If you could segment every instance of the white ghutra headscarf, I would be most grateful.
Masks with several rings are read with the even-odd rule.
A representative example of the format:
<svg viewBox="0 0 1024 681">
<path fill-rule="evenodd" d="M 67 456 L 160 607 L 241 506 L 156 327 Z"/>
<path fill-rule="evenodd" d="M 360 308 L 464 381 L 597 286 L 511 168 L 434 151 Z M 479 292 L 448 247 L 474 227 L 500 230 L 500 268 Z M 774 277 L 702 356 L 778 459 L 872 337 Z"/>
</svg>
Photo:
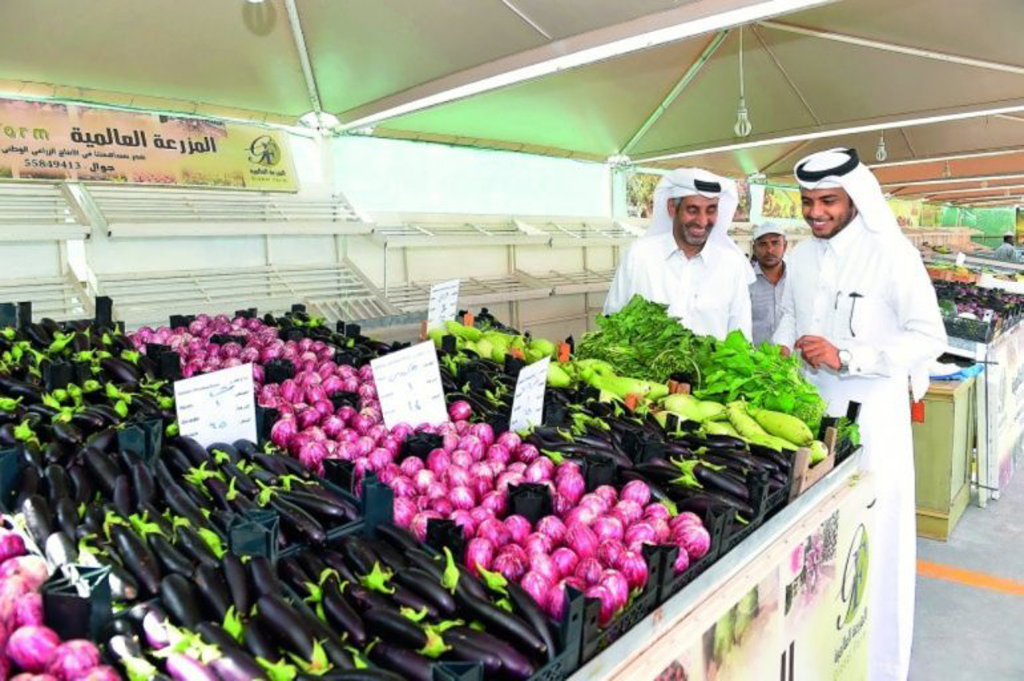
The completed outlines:
<svg viewBox="0 0 1024 681">
<path fill-rule="evenodd" d="M 710 199 L 715 198 L 719 200 L 716 220 L 713 228 L 708 236 L 708 245 L 718 246 L 728 250 L 733 250 L 742 257 L 747 264 L 748 273 L 747 284 L 752 283 L 756 279 L 747 257 L 728 234 L 739 203 L 737 186 L 734 181 L 702 169 L 694 168 L 680 168 L 669 173 L 662 178 L 655 190 L 653 200 L 653 218 L 645 236 L 655 236 L 673 231 L 673 216 L 667 205 L 667 200 L 697 195 Z"/>
</svg>

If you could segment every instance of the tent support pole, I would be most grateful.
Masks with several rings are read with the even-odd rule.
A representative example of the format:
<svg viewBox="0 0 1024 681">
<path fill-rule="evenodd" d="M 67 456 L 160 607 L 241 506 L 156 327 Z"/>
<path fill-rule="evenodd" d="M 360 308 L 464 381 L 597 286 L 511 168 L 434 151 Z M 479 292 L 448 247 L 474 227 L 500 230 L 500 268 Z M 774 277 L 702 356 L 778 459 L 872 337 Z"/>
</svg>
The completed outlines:
<svg viewBox="0 0 1024 681">
<path fill-rule="evenodd" d="M 284 0 L 291 29 L 313 111 L 317 114 L 317 118 L 319 123 L 319 115 L 322 111 L 321 102 L 310 59 L 295 0 Z"/>
<path fill-rule="evenodd" d="M 769 20 L 761 20 L 759 25 L 776 30 L 879 50 L 949 63 L 1020 75 L 1024 75 L 1024 66 L 984 60 L 919 48 L 828 31 L 807 28 Z"/>
<path fill-rule="evenodd" d="M 729 29 L 717 31 L 702 53 L 690 66 L 681 78 L 669 92 L 658 106 L 620 150 L 619 154 L 627 155 L 639 141 L 660 118 L 681 93 L 697 76 L 706 63 L 723 43 L 728 35 Z"/>
</svg>

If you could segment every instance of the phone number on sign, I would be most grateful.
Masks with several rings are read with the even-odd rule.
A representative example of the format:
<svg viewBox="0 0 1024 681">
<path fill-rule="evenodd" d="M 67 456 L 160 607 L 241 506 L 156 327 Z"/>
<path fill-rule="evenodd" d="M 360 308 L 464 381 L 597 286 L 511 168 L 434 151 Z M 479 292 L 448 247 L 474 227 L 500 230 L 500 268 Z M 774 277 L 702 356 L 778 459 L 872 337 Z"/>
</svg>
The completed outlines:
<svg viewBox="0 0 1024 681">
<path fill-rule="evenodd" d="M 27 159 L 25 163 L 27 167 L 46 168 L 58 168 L 78 170 L 82 168 L 81 163 L 76 161 L 52 161 L 36 159 Z"/>
</svg>

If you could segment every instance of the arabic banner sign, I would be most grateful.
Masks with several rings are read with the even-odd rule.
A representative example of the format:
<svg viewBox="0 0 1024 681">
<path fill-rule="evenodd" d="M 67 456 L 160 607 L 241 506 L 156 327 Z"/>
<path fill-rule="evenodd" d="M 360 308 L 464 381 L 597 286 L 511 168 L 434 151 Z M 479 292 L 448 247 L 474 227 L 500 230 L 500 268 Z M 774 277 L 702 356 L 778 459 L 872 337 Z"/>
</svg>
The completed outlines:
<svg viewBox="0 0 1024 681">
<path fill-rule="evenodd" d="M 83 107 L 47 102 L 0 100 L 0 178 L 52 180 L 70 180 L 216 187 L 279 191 L 297 191 L 297 184 L 288 145 L 287 133 L 251 125 Z"/>
</svg>

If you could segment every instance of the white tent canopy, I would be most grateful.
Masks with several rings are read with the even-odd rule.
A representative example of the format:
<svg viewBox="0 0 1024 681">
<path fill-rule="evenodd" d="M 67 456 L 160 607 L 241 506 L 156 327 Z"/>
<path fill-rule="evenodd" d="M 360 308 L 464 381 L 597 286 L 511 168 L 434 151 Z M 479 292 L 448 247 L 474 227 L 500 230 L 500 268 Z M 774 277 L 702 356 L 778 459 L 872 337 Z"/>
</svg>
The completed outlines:
<svg viewBox="0 0 1024 681">
<path fill-rule="evenodd" d="M 883 183 L 897 196 L 1018 202 L 1024 183 L 1024 64 L 1019 47 L 1024 21 L 1019 0 L 637 0 L 263 0 L 193 0 L 125 2 L 118 0 L 9 0 L 4 4 L 0 55 L 0 94 L 65 99 L 290 124 L 312 109 L 332 113 L 347 127 L 373 126 L 376 135 L 530 151 L 597 160 L 624 154 L 645 165 L 702 165 L 731 175 L 785 175 L 799 155 L 836 145 L 854 146 L 870 161 L 883 134 L 888 163 L 938 158 L 933 162 L 879 167 Z M 741 32 L 746 104 L 754 132 L 747 138 L 736 137 Z M 994 151 L 1017 152 L 957 159 L 968 153 Z"/>
</svg>

